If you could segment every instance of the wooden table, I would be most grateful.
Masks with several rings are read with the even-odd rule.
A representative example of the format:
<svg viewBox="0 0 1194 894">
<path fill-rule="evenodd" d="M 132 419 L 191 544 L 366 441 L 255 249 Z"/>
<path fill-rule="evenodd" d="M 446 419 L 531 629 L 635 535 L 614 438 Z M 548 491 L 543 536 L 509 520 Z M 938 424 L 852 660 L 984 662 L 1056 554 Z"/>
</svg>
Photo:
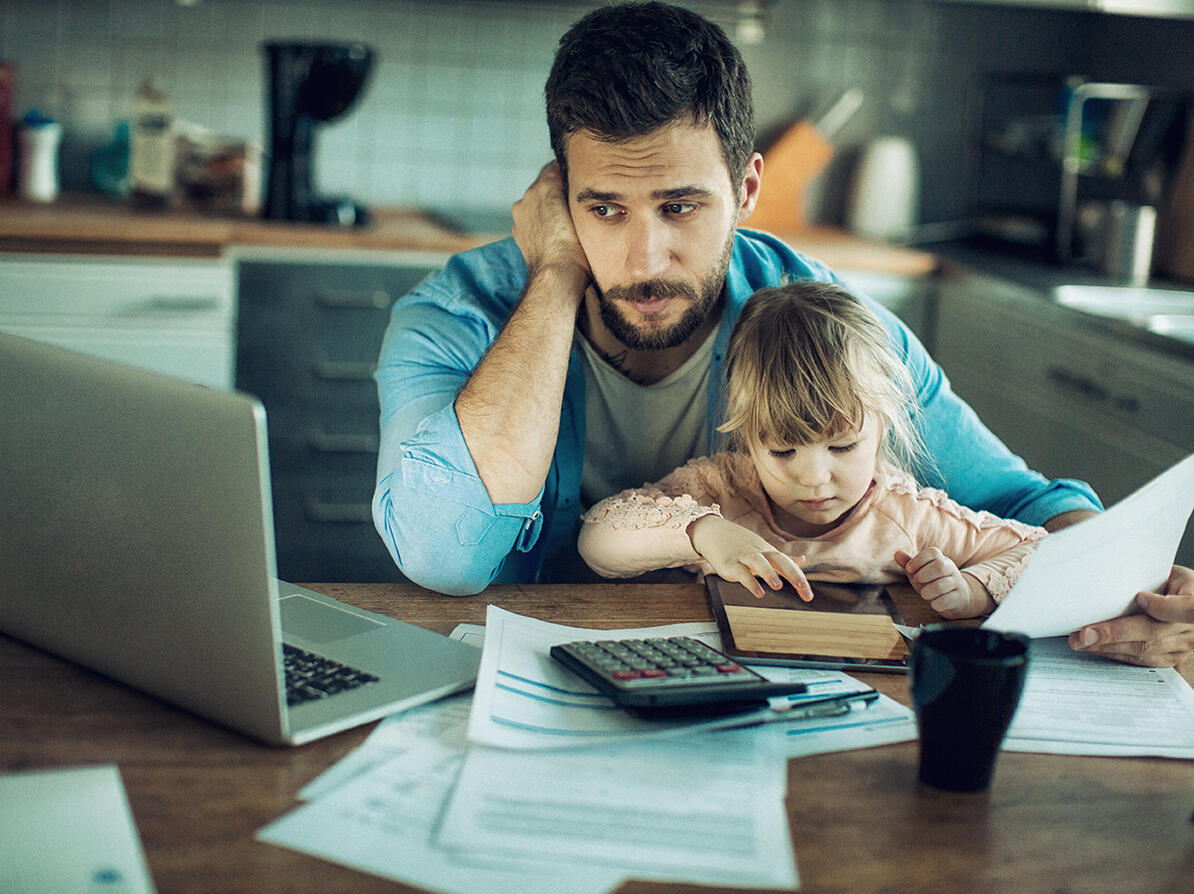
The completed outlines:
<svg viewBox="0 0 1194 894">
<path fill-rule="evenodd" d="M 794 759 L 789 762 L 788 812 L 803 890 L 811 892 L 1021 892 L 1058 891 L 1173 892 L 1194 890 L 1194 761 L 1073 757 L 1003 753 L 992 789 L 980 794 L 944 794 L 916 783 L 916 743 L 905 744 Z M 265 747 L 13 639 L 0 635 L 0 768 L 3 772 L 113 762 L 120 768 L 158 891 L 170 892 L 366 892 L 410 889 L 253 839 L 255 831 L 294 808 L 297 789 L 360 744 L 371 727 L 360 728 L 296 749 Z M 710 619 L 702 587 L 694 584 L 493 587 L 477 598 L 445 597 L 412 586 L 314 584 L 315 588 L 350 603 L 447 633 L 459 622 L 484 623 L 486 603 L 569 625 L 614 628 Z M 905 676 L 859 675 L 884 692 L 907 704 Z M 621 892 L 693 891 L 706 889 L 627 883 Z M 910 622 L 919 622 L 916 603 L 896 594 Z"/>
</svg>

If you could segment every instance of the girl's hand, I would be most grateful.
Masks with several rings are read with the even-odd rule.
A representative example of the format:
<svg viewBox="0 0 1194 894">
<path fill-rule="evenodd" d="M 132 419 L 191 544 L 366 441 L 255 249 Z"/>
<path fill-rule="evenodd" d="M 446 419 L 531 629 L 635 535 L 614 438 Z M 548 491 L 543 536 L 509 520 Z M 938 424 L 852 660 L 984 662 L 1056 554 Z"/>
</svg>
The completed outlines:
<svg viewBox="0 0 1194 894">
<path fill-rule="evenodd" d="M 943 555 L 939 548 L 930 547 L 913 556 L 903 551 L 897 551 L 894 557 L 907 576 L 911 585 L 924 600 L 943 617 L 950 619 L 977 617 L 988 613 L 994 609 L 995 603 L 983 585 L 973 576 L 961 572 L 953 561 Z"/>
<path fill-rule="evenodd" d="M 742 526 L 715 515 L 705 515 L 688 526 L 688 533 L 694 548 L 718 575 L 727 580 L 739 582 L 760 599 L 764 596 L 760 578 L 773 590 L 782 589 L 784 579 L 793 586 L 802 600 L 811 601 L 813 596 L 811 587 L 798 566 L 804 556 L 794 559 L 777 549 L 763 538 Z"/>
</svg>

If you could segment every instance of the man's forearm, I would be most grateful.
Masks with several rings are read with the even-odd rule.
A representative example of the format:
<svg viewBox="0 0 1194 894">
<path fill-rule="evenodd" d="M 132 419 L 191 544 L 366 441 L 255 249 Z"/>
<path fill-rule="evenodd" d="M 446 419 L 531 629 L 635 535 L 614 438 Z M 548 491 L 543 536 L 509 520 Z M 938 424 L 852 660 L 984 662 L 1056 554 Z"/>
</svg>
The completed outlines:
<svg viewBox="0 0 1194 894">
<path fill-rule="evenodd" d="M 588 279 L 582 272 L 549 268 L 533 274 L 515 311 L 455 401 L 456 415 L 475 466 L 494 504 L 527 503 L 534 499 L 543 486 L 557 442 L 560 413 L 577 313 Z"/>
</svg>

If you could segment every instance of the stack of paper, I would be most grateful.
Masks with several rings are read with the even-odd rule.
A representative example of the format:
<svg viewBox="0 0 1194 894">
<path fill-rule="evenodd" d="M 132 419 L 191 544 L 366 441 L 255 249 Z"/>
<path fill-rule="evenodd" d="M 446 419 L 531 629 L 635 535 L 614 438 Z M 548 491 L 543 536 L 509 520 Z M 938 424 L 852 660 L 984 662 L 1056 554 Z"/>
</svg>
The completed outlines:
<svg viewBox="0 0 1194 894">
<path fill-rule="evenodd" d="M 728 721 L 669 723 L 639 720 L 614 709 L 547 655 L 551 644 L 580 638 L 691 635 L 719 644 L 712 623 L 602 632 L 548 624 L 490 607 L 485 628 L 461 627 L 454 635 L 469 642 L 484 636 L 484 656 L 475 692 L 384 720 L 358 750 L 302 791 L 309 803 L 262 830 L 259 838 L 406 883 L 448 892 L 604 892 L 631 878 L 795 890 L 798 880 L 784 805 L 787 756 L 909 740 L 916 735 L 910 711 L 888 699 L 851 714 L 711 732 Z M 865 688 L 856 680 L 838 672 L 772 668 L 767 673 L 805 680 L 813 697 Z"/>
</svg>

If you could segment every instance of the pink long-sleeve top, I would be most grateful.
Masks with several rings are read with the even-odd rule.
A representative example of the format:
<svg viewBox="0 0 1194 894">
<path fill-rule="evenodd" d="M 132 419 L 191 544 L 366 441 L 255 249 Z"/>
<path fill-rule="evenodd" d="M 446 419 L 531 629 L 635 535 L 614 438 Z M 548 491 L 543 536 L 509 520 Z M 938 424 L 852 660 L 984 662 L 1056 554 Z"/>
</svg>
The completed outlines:
<svg viewBox="0 0 1194 894">
<path fill-rule="evenodd" d="M 598 502 L 585 513 L 579 539 L 580 554 L 595 571 L 605 577 L 630 577 L 661 568 L 683 567 L 702 576 L 713 571 L 693 547 L 686 528 L 696 519 L 714 513 L 751 530 L 791 557 L 806 556 L 803 572 L 812 581 L 886 583 L 907 580 L 893 556 L 898 549 L 912 555 L 935 545 L 961 569 L 979 579 L 997 603 L 1010 591 L 1046 530 L 962 506 L 940 490 L 918 487 L 912 477 L 894 470 L 881 472 L 861 501 L 832 530 L 813 538 L 795 537 L 778 526 L 753 464 L 747 454 L 727 452 L 692 460 L 657 483 L 622 492 Z"/>
</svg>

